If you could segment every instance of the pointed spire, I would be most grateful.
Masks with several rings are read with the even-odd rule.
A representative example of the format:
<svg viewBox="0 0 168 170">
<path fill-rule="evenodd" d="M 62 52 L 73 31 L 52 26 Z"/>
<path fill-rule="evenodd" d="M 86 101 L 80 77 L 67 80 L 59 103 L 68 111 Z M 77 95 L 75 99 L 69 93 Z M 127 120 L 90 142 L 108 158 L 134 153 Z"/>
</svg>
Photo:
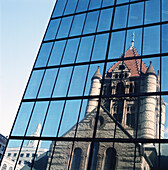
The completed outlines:
<svg viewBox="0 0 168 170">
<path fill-rule="evenodd" d="M 93 75 L 92 79 L 96 78 L 101 79 L 102 79 L 100 72 L 99 68 L 100 70 L 100 66 L 98 66 L 98 68 L 94 75 Z"/>
<path fill-rule="evenodd" d="M 132 39 L 131 43 L 132 41 L 132 46 L 130 47 L 134 47 L 134 45 L 135 33 L 133 32 Z"/>
<path fill-rule="evenodd" d="M 146 72 L 147 73 L 149 73 L 156 74 L 154 69 L 152 65 L 152 61 L 150 61 L 150 64 Z"/>
</svg>

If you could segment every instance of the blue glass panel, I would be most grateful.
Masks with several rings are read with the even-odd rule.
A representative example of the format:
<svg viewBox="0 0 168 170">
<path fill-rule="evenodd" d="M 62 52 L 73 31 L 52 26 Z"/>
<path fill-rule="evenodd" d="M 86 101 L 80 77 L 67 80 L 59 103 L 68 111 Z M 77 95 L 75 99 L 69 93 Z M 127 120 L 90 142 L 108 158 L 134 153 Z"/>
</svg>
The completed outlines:
<svg viewBox="0 0 168 170">
<path fill-rule="evenodd" d="M 74 63 L 77 51 L 79 41 L 79 37 L 78 39 L 72 39 L 68 40 L 68 41 L 65 51 L 63 58 L 62 64 L 65 64 Z"/>
<path fill-rule="evenodd" d="M 96 38 L 95 42 L 94 47 L 92 58 L 91 60 L 93 61 L 97 60 L 101 60 L 105 59 L 107 46 L 109 34 L 100 34 L 102 35 L 97 35 Z"/>
<path fill-rule="evenodd" d="M 37 131 L 37 134 L 35 135 L 40 136 L 41 128 L 43 124 L 44 119 L 46 114 L 47 108 L 49 102 L 48 101 L 46 102 L 37 102 L 33 111 L 33 112 L 29 125 L 26 135 L 27 136 L 29 136 L 33 134 Z"/>
<path fill-rule="evenodd" d="M 120 4 L 129 2 L 129 0 L 117 0 L 117 4 Z"/>
<path fill-rule="evenodd" d="M 101 1 L 103 0 L 91 0 L 89 7 L 89 10 L 97 8 L 100 8 L 101 5 Z"/>
<path fill-rule="evenodd" d="M 166 0 L 162 0 L 162 21 L 168 21 L 168 1 Z"/>
<path fill-rule="evenodd" d="M 57 134 L 57 132 L 61 116 L 64 103 L 64 101 L 52 101 L 50 105 L 48 113 L 46 119 L 44 126 L 43 133 L 42 131 L 42 136 L 55 137 Z"/>
<path fill-rule="evenodd" d="M 50 55 L 51 50 L 53 43 L 52 42 L 50 43 L 43 43 L 41 47 L 40 51 L 38 55 L 37 61 L 36 62 L 35 67 L 42 67 L 46 66 L 48 59 Z"/>
<path fill-rule="evenodd" d="M 79 0 L 79 2 L 77 8 L 77 12 L 86 11 L 88 7 L 89 1 L 90 0 Z"/>
<path fill-rule="evenodd" d="M 144 29 L 144 37 L 143 50 L 143 54 L 145 55 L 149 54 L 160 53 L 160 26 L 152 26 L 154 27 L 149 27 Z"/>
<path fill-rule="evenodd" d="M 92 36 L 88 37 L 82 37 L 80 45 L 78 54 L 76 62 L 84 62 L 89 61 L 91 53 L 93 41 L 94 37 Z"/>
<path fill-rule="evenodd" d="M 44 77 L 39 93 L 38 98 L 47 98 L 51 97 L 51 92 L 52 94 L 53 87 L 57 73 L 57 70 L 59 69 L 48 69 L 50 70 L 46 70 Z"/>
<path fill-rule="evenodd" d="M 116 8 L 115 14 L 114 21 L 113 29 L 123 28 L 126 27 L 127 17 L 128 10 L 128 6 L 127 5 L 125 6 L 121 6 Z"/>
<path fill-rule="evenodd" d="M 66 104 L 64 112 L 63 117 L 61 124 L 60 130 L 59 132 L 59 136 L 62 136 L 63 135 L 74 126 L 77 122 L 78 114 L 79 114 L 79 110 L 81 102 L 81 100 L 73 100 L 71 101 L 67 101 Z M 74 130 L 69 134 L 67 135 L 73 137 L 74 135 Z"/>
<path fill-rule="evenodd" d="M 168 85 L 167 87 L 168 81 L 168 77 L 167 79 L 168 71 L 168 56 L 164 56 L 163 58 L 162 56 L 161 63 L 162 65 L 161 72 L 162 70 L 161 75 L 161 85 L 162 91 L 168 91 Z M 168 118 L 168 117 L 166 118 L 167 120 Z M 166 97 L 168 97 L 167 95 Z M 164 101 L 165 103 L 165 100 Z M 167 134 L 166 135 L 167 137 Z"/>
<path fill-rule="evenodd" d="M 85 25 L 84 30 L 84 34 L 89 33 L 94 33 L 96 30 L 97 21 L 99 12 L 97 11 L 89 13 L 88 13 Z"/>
<path fill-rule="evenodd" d="M 109 52 L 108 58 L 110 59 L 113 58 L 118 58 L 123 55 L 122 54 L 124 51 L 124 45 L 125 41 L 124 43 L 125 37 L 125 31 L 120 31 L 122 32 L 116 32 L 112 33 Z"/>
<path fill-rule="evenodd" d="M 91 86 L 92 78 L 97 70 L 99 65 L 101 67 L 99 68 L 101 76 L 103 76 L 103 74 L 104 64 L 92 64 L 91 66 L 90 64 L 89 72 L 88 76 L 87 81 L 85 92 L 85 94 L 86 96 L 90 94 L 90 90 Z"/>
<path fill-rule="evenodd" d="M 30 103 L 22 103 L 17 117 L 13 130 L 11 135 L 14 136 L 24 136 L 25 131 L 28 123 L 29 117 L 30 117 L 33 106 L 34 103 L 32 102 L 28 102 Z"/>
<path fill-rule="evenodd" d="M 98 31 L 103 31 L 110 30 L 111 20 L 113 9 L 114 8 L 109 8 L 111 9 L 102 10 L 101 13 L 99 21 L 98 30 L 96 31 L 100 32 Z"/>
<path fill-rule="evenodd" d="M 48 40 L 55 39 L 55 38 L 58 28 L 60 21 L 60 19 L 55 19 L 57 20 L 51 20 L 48 27 L 44 40 Z"/>
<path fill-rule="evenodd" d="M 143 11 L 144 3 L 139 3 L 135 4 L 131 4 L 130 6 L 130 10 L 129 17 L 128 26 L 135 26 L 143 24 Z"/>
<path fill-rule="evenodd" d="M 54 17 L 61 16 L 63 13 L 65 6 L 67 0 L 57 0 L 57 3 L 54 10 L 52 17 Z"/>
<path fill-rule="evenodd" d="M 65 10 L 64 15 L 70 14 L 75 12 L 75 10 L 77 3 L 78 0 L 68 0 L 68 2 Z"/>
<path fill-rule="evenodd" d="M 160 20 L 160 1 L 156 0 L 152 0 L 150 1 L 146 1 L 145 4 L 146 2 L 145 9 L 145 24 L 150 23 L 159 22 Z"/>
<path fill-rule="evenodd" d="M 86 14 L 82 14 L 80 15 L 76 15 L 74 19 L 70 34 L 70 36 L 80 35 L 82 31 L 83 25 L 85 18 Z"/>
<path fill-rule="evenodd" d="M 48 66 L 59 65 L 62 57 L 66 41 L 56 41 L 54 44 L 54 46 L 49 60 L 48 65 Z"/>
<path fill-rule="evenodd" d="M 63 18 L 59 29 L 58 34 L 56 38 L 58 39 L 59 38 L 67 37 L 70 30 L 69 30 L 71 25 L 72 17 L 67 17 Z"/>
<path fill-rule="evenodd" d="M 33 72 L 30 79 L 26 92 L 24 97 L 25 99 L 36 98 L 37 93 L 41 82 L 42 81 L 42 77 L 44 72 L 44 70 L 36 70 L 38 71 L 33 71 Z"/>
<path fill-rule="evenodd" d="M 102 7 L 111 6 L 109 5 L 114 5 L 114 0 L 103 0 L 103 1 Z"/>
<path fill-rule="evenodd" d="M 59 73 L 56 84 L 53 95 L 53 97 L 64 97 L 66 96 L 68 87 L 71 74 L 72 70 L 72 67 L 64 67 L 66 68 L 61 68 L 59 72 Z"/>
<path fill-rule="evenodd" d="M 84 65 L 86 66 L 79 66 L 75 67 L 73 74 L 72 80 L 71 82 L 70 89 L 68 95 L 69 96 L 81 96 L 83 93 L 84 86 L 86 77 L 87 70 L 88 66 Z"/>
<path fill-rule="evenodd" d="M 168 52 L 168 24 L 164 25 L 162 25 L 162 53 L 164 53 Z"/>
</svg>

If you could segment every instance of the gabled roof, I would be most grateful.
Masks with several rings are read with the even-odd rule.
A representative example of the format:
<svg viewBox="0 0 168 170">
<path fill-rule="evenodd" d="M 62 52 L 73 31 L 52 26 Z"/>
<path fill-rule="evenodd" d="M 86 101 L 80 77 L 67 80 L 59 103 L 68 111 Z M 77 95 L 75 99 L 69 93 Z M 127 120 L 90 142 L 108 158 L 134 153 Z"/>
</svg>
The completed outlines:
<svg viewBox="0 0 168 170">
<path fill-rule="evenodd" d="M 111 67 L 108 71 L 108 73 L 114 72 L 112 71 L 122 62 L 124 62 L 130 71 L 131 73 L 130 77 L 138 76 L 140 75 L 140 71 L 141 59 L 136 59 L 136 56 L 139 56 L 137 51 L 136 51 L 135 47 L 130 47 L 126 52 L 124 56 L 124 58 L 131 57 L 135 57 L 135 59 L 129 60 L 119 61 Z M 142 61 L 142 65 L 141 72 L 145 74 L 147 70 L 147 68 L 143 62 Z"/>
</svg>

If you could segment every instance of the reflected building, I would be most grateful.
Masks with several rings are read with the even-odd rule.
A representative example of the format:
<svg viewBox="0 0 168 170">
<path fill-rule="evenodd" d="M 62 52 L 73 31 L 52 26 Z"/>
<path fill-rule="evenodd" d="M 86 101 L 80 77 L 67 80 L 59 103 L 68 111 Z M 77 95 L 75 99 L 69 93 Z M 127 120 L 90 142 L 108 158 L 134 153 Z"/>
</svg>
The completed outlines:
<svg viewBox="0 0 168 170">
<path fill-rule="evenodd" d="M 115 138 L 132 139 L 136 137 L 148 139 L 159 139 L 159 115 L 160 111 L 159 102 L 159 97 L 153 96 L 137 97 L 136 94 L 153 92 L 157 92 L 159 88 L 159 76 L 156 74 L 151 61 L 148 67 L 139 59 L 135 59 L 139 56 L 132 42 L 132 45 L 122 57 L 127 58 L 133 56 L 135 58 L 131 60 L 119 61 L 110 67 L 106 73 L 103 88 L 103 95 L 106 96 L 118 95 L 117 97 L 105 98 L 102 99 L 99 112 L 96 135 L 97 138 Z M 148 170 L 157 168 L 157 156 L 158 158 L 157 147 L 153 144 L 145 144 L 121 143 L 95 142 L 93 152 L 91 167 L 92 170 L 97 170 L 101 169 L 105 170 L 116 169 L 132 169 L 134 164 L 134 151 L 136 147 L 136 169 Z M 90 143 L 76 142 L 73 147 L 66 142 L 52 142 L 51 151 L 52 151 L 49 160 L 49 168 L 51 165 L 51 169 L 61 169 L 82 170 L 86 169 L 88 163 Z M 98 104 L 98 99 L 89 99 L 85 116 L 78 124 L 77 137 L 84 138 L 92 135 L 95 123 Z M 90 90 L 90 96 L 99 95 L 102 82 L 102 77 L 100 73 L 99 66 L 92 78 L 92 82 Z M 161 104 L 162 108 L 161 114 L 162 118 L 161 129 L 161 138 L 164 138 L 165 109 L 165 105 L 162 98 Z M 70 137 L 75 134 L 76 126 L 75 125 L 65 133 L 62 137 Z M 53 160 L 50 162 L 51 155 Z"/>
</svg>

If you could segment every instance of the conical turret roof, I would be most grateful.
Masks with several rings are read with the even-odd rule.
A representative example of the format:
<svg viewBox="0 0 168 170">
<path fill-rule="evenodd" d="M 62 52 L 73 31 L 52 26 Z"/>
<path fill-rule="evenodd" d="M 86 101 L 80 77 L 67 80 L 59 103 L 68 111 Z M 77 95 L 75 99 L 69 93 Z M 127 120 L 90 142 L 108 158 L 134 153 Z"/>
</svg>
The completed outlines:
<svg viewBox="0 0 168 170">
<path fill-rule="evenodd" d="M 93 75 L 92 79 L 96 78 L 101 79 L 102 79 L 99 68 L 101 67 L 99 65 L 98 68 L 94 75 Z"/>
<path fill-rule="evenodd" d="M 146 73 L 150 74 L 148 73 L 156 74 L 154 69 L 152 65 L 152 61 L 150 61 L 150 64 L 146 72 Z"/>
</svg>

